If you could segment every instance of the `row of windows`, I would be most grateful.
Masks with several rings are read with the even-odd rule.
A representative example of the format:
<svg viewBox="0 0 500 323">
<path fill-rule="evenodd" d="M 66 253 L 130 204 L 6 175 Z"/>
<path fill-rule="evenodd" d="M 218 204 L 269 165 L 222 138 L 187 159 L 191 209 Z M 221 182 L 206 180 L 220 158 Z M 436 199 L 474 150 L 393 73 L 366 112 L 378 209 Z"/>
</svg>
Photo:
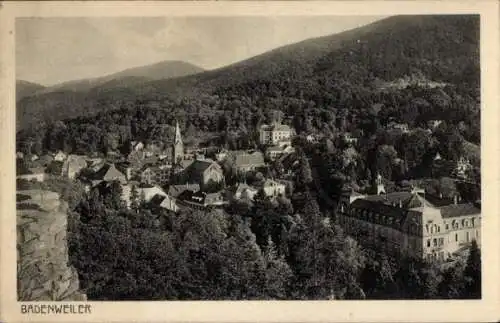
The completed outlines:
<svg viewBox="0 0 500 323">
<path fill-rule="evenodd" d="M 475 227 L 476 225 L 476 219 L 473 217 L 469 219 L 462 219 L 461 221 L 455 220 L 454 219 L 451 223 L 451 228 L 456 230 L 457 229 L 467 227 Z M 446 224 L 446 230 L 450 230 L 450 226 L 447 222 Z"/>
<path fill-rule="evenodd" d="M 398 220 L 394 217 L 390 216 L 381 215 L 370 210 L 362 209 L 352 209 L 352 214 L 357 217 L 359 217 L 366 218 L 368 221 L 373 222 L 378 224 L 389 225 L 396 225 Z"/>
</svg>

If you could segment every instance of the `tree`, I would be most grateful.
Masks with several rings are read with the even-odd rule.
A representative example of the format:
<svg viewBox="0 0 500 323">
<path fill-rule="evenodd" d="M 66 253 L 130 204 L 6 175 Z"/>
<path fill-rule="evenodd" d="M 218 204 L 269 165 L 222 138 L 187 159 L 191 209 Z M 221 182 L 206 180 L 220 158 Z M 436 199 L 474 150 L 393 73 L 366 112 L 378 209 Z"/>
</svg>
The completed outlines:
<svg viewBox="0 0 500 323">
<path fill-rule="evenodd" d="M 139 208 L 140 204 L 140 196 L 136 186 L 137 185 L 133 185 L 131 189 L 130 198 L 130 208 L 135 211 L 137 212 Z"/>
<path fill-rule="evenodd" d="M 467 261 L 464 271 L 465 285 L 465 298 L 481 299 L 481 253 L 476 241 L 477 240 L 473 240 L 469 251 L 469 255 Z"/>
</svg>

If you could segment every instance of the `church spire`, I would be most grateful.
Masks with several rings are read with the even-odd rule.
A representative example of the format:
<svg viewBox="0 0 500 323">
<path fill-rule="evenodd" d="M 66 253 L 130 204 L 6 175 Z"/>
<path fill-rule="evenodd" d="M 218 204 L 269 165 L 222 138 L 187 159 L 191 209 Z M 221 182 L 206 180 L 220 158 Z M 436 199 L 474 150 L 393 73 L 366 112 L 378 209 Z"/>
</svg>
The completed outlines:
<svg viewBox="0 0 500 323">
<path fill-rule="evenodd" d="M 174 143 L 175 145 L 180 144 L 182 144 L 182 139 L 180 129 L 177 120 L 176 121 L 176 128 L 175 132 Z"/>
<path fill-rule="evenodd" d="M 181 159 L 183 159 L 184 155 L 184 148 L 183 144 L 179 125 L 176 119 L 176 126 L 174 140 L 173 147 L 172 151 L 173 157 L 172 163 L 175 164 Z"/>
</svg>

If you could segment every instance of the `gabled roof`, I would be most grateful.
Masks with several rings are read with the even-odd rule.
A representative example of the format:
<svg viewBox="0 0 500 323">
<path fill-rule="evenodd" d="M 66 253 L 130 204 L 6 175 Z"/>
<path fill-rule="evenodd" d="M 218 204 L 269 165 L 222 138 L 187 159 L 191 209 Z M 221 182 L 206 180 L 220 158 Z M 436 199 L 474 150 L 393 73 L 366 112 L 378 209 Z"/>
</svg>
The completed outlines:
<svg viewBox="0 0 500 323">
<path fill-rule="evenodd" d="M 116 169 L 113 164 L 110 164 L 106 163 L 96 172 L 93 175 L 91 179 L 94 180 L 113 180 L 117 179 L 121 181 L 125 181 L 125 175 Z"/>
</svg>

